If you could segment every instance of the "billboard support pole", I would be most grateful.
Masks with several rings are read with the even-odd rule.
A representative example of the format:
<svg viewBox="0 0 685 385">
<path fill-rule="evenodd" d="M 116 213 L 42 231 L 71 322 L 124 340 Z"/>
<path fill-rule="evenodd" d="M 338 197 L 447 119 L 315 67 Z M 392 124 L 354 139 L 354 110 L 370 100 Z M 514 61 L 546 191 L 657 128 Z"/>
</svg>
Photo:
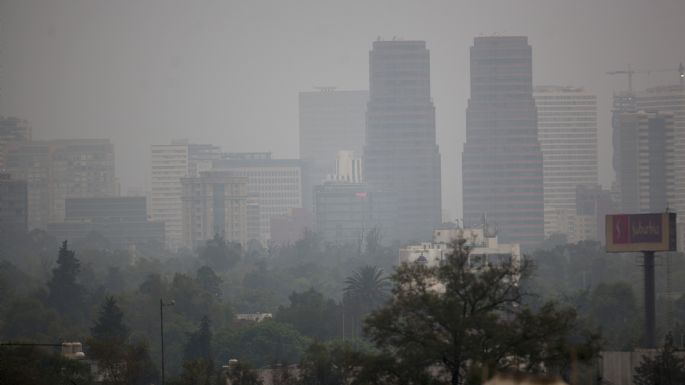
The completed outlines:
<svg viewBox="0 0 685 385">
<path fill-rule="evenodd" d="M 656 347 L 655 338 L 655 251 L 643 251 L 644 262 L 643 266 L 644 272 L 644 294 L 645 318 L 644 343 L 644 347 L 652 349 Z"/>
</svg>

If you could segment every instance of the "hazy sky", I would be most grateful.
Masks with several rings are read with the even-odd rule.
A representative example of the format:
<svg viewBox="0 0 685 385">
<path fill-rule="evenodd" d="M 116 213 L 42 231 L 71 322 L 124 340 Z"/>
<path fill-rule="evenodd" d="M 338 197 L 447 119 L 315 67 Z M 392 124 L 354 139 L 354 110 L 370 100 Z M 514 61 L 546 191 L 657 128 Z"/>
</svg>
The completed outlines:
<svg viewBox="0 0 685 385">
<path fill-rule="evenodd" d="M 368 51 L 376 37 L 426 40 L 431 56 L 432 94 L 436 108 L 438 136 L 443 165 L 443 206 L 455 216 L 461 215 L 461 154 L 464 137 L 465 108 L 469 94 L 468 51 L 475 35 L 527 35 L 534 52 L 534 83 L 583 86 L 599 95 L 600 181 L 608 186 L 613 178 L 610 162 L 610 104 L 612 92 L 626 87 L 626 77 L 605 75 L 606 70 L 623 69 L 630 63 L 635 68 L 674 68 L 685 59 L 685 0 L 527 0 L 477 1 L 275 0 L 211 1 L 147 0 L 0 0 L 0 114 L 23 117 L 32 124 L 35 139 L 87 137 L 111 139 L 115 144 L 118 174 L 124 191 L 146 185 L 149 145 L 180 138 L 217 144 L 229 151 L 273 151 L 278 158 L 298 156 L 298 92 L 322 85 L 335 85 L 342 89 L 368 89 Z M 676 74 L 635 75 L 636 88 L 675 82 Z"/>
</svg>

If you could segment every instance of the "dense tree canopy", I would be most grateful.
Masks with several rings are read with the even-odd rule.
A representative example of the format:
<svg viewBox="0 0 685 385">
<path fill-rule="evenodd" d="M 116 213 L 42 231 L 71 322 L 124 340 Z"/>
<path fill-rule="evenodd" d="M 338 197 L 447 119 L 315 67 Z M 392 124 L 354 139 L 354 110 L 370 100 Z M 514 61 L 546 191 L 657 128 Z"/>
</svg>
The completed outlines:
<svg viewBox="0 0 685 385">
<path fill-rule="evenodd" d="M 476 272 L 469 267 L 469 250 L 463 241 L 454 241 L 453 248 L 440 266 L 430 267 L 418 264 L 406 264 L 398 268 L 392 278 L 394 282 L 393 297 L 387 305 L 372 313 L 366 321 L 366 331 L 380 352 L 379 365 L 369 365 L 365 370 L 374 374 L 376 383 L 403 383 L 412 384 L 425 383 L 428 378 L 441 379 L 454 385 L 462 385 L 471 374 L 523 368 L 530 371 L 553 371 L 563 375 L 569 367 L 573 350 L 582 359 L 591 359 L 597 351 L 596 340 L 590 334 L 579 340 L 571 339 L 577 334 L 576 313 L 571 309 L 561 309 L 552 303 L 547 303 L 537 312 L 522 304 L 524 295 L 517 282 L 530 272 L 527 265 L 511 261 L 496 265 L 490 264 Z"/>
</svg>

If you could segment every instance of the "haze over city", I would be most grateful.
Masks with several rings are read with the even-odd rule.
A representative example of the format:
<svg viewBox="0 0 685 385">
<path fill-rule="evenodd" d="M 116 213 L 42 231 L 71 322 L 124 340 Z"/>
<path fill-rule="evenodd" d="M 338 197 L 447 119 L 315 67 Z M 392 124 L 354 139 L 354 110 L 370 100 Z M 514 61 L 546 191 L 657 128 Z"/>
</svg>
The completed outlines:
<svg viewBox="0 0 685 385">
<path fill-rule="evenodd" d="M 612 182 L 610 112 L 612 93 L 627 88 L 626 76 L 607 76 L 604 72 L 621 69 L 654 69 L 677 68 L 684 48 L 682 17 L 685 7 L 681 1 L 481 1 L 477 2 L 411 1 L 302 1 L 292 2 L 262 1 L 254 2 L 210 1 L 195 3 L 177 1 L 114 2 L 100 1 L 2 1 L 0 8 L 2 38 L 0 114 L 28 119 L 36 138 L 111 138 L 115 146 L 117 171 L 124 192 L 144 188 L 150 177 L 140 165 L 149 161 L 148 145 L 181 138 L 220 145 L 228 151 L 273 151 L 277 157 L 298 157 L 298 93 L 319 86 L 336 86 L 344 90 L 368 89 L 368 52 L 375 39 L 425 40 L 431 55 L 431 89 L 436 109 L 436 125 L 442 158 L 443 206 L 455 218 L 461 217 L 461 151 L 464 138 L 464 113 L 469 93 L 468 50 L 475 35 L 527 35 L 533 48 L 533 84 L 579 86 L 597 94 L 600 159 L 600 180 L 606 188 Z M 669 83 L 674 74 L 657 73 L 634 77 L 635 88 Z"/>
<path fill-rule="evenodd" d="M 480 1 L 404 0 L 294 1 L 177 0 L 0 0 L 0 384 L 33 385 L 528 385 L 685 385 L 685 2 L 678 0 L 484 0 Z"/>
</svg>

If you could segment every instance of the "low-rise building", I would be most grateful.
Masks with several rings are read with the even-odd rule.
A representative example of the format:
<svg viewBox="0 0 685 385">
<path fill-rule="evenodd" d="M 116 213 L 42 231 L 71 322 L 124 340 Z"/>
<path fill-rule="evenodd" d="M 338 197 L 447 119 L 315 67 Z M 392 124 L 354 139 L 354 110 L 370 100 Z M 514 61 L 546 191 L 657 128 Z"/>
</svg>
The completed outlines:
<svg viewBox="0 0 685 385">
<path fill-rule="evenodd" d="M 73 241 L 78 241 L 87 237 L 90 233 L 95 232 L 107 239 L 113 249 L 127 249 L 132 246 L 155 243 L 153 244 L 164 245 L 164 223 L 148 221 L 147 216 L 146 197 L 106 197 L 104 198 L 68 198 L 65 202 L 65 220 L 61 222 L 55 222 L 47 224 L 47 231 L 58 239 Z"/>
</svg>

